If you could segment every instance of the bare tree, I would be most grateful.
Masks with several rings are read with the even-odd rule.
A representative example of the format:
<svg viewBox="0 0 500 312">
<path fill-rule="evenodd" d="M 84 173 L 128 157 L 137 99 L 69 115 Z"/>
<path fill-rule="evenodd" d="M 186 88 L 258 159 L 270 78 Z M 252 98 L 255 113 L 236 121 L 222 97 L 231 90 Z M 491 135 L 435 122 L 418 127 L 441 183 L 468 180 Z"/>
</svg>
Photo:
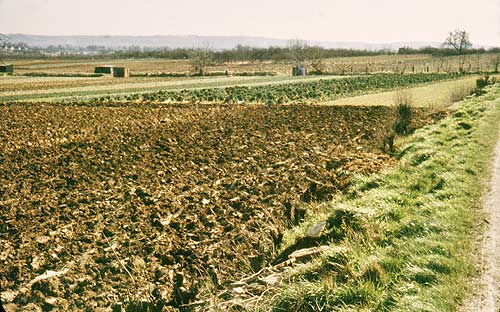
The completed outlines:
<svg viewBox="0 0 500 312">
<path fill-rule="evenodd" d="M 340 63 L 335 63 L 333 67 L 334 67 L 334 72 L 340 75 L 345 75 L 345 74 L 349 69 L 352 65 L 348 63 L 344 62 L 338 62 Z"/>
<path fill-rule="evenodd" d="M 466 61 L 467 57 L 467 52 L 472 46 L 470 39 L 469 33 L 464 30 L 458 29 L 449 33 L 442 46 L 452 49 L 456 51 L 459 56 L 459 71 L 462 72 L 464 71 L 464 65 Z"/>
<path fill-rule="evenodd" d="M 204 45 L 206 46 L 195 49 L 191 52 L 190 59 L 195 74 L 202 75 L 206 74 L 206 68 L 214 63 L 214 54 L 208 45 Z"/>
<path fill-rule="evenodd" d="M 493 68 L 494 66 L 494 71 L 495 73 L 499 73 L 500 59 L 500 54 L 495 54 L 492 59 L 491 61 L 492 63 Z"/>
<path fill-rule="evenodd" d="M 297 39 L 289 41 L 288 45 L 289 53 L 291 59 L 295 64 L 295 66 L 305 66 L 308 59 L 307 52 L 307 45 L 304 41 L 299 39 Z"/>
<path fill-rule="evenodd" d="M 324 50 L 320 47 L 315 47 L 308 48 L 309 52 L 309 63 L 314 72 L 318 73 L 322 73 L 325 71 L 324 56 Z"/>
</svg>

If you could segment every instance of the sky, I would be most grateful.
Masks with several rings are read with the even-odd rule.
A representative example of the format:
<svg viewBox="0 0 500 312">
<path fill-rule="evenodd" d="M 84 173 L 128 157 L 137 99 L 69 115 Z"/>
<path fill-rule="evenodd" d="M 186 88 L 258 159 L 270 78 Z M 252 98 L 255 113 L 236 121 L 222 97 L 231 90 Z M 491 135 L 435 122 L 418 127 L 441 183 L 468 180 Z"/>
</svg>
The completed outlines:
<svg viewBox="0 0 500 312">
<path fill-rule="evenodd" d="M 376 43 L 423 41 L 442 42 L 450 30 L 464 29 L 470 33 L 472 42 L 478 45 L 500 46 L 500 0 L 306 0 L 110 0 L 0 0 L 0 33 L 19 33 L 45 35 L 197 35 L 252 36 L 286 39 L 297 39 L 327 41 L 358 41 Z"/>
</svg>

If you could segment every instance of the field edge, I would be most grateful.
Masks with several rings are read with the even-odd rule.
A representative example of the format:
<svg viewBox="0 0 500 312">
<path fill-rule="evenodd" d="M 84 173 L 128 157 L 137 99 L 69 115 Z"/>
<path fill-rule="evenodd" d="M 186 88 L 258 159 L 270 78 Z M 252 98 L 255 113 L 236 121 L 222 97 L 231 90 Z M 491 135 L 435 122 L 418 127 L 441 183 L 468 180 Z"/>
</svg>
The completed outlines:
<svg viewBox="0 0 500 312">
<path fill-rule="evenodd" d="M 484 229 L 484 220 L 481 205 L 488 178 L 491 174 L 491 161 L 498 137 L 500 113 L 500 88 L 489 88 L 486 95 L 470 98 L 460 103 L 453 115 L 434 125 L 424 127 L 400 143 L 400 164 L 395 170 L 370 177 L 359 177 L 351 194 L 346 197 L 337 197 L 333 202 L 310 208 L 305 223 L 285 234 L 283 251 L 309 235 L 311 229 L 325 221 L 326 227 L 317 242 L 328 247 L 322 256 L 285 274 L 279 286 L 256 305 L 246 309 L 254 311 L 449 311 L 455 311 L 477 285 L 470 281 L 479 274 L 478 259 L 470 256 L 476 248 L 475 244 Z"/>
</svg>

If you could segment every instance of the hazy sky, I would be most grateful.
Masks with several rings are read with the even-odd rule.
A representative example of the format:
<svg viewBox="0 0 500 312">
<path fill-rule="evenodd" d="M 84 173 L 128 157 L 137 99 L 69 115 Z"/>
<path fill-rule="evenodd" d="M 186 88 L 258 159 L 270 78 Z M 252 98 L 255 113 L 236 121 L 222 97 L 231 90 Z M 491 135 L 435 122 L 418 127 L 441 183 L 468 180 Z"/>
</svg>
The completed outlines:
<svg viewBox="0 0 500 312">
<path fill-rule="evenodd" d="M 275 0 L 85 0 L 0 0 L 0 32 L 57 35 L 189 35 L 239 35 L 331 41 L 361 41 L 377 43 L 403 41 L 443 41 L 448 31 L 458 28 L 463 28 L 470 32 L 472 41 L 477 44 L 500 45 L 500 0 Z"/>
</svg>

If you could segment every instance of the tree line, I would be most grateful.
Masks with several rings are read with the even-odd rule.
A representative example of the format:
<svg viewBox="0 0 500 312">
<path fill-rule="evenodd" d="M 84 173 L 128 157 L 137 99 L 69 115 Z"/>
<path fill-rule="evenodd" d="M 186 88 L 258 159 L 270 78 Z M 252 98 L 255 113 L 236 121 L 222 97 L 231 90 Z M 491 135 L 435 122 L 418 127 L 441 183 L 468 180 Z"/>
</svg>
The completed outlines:
<svg viewBox="0 0 500 312">
<path fill-rule="evenodd" d="M 130 58 L 160 58 L 176 60 L 190 59 L 200 49 L 190 48 L 175 48 L 177 49 L 164 48 L 150 49 L 146 48 L 134 47 L 118 50 L 109 49 L 105 47 L 93 46 L 81 48 L 77 48 L 65 46 L 52 46 L 45 48 L 35 48 L 17 44 L 12 46 L 13 50 L 0 50 L 0 54 L 7 58 L 17 59 L 18 58 L 50 58 L 54 57 L 71 59 L 90 58 L 97 58 L 101 57 L 113 59 Z M 398 51 L 386 50 L 327 49 L 319 47 L 309 46 L 305 46 L 302 53 L 313 58 L 319 53 L 324 58 L 388 55 L 429 54 L 433 56 L 452 56 L 461 55 L 461 52 L 449 47 L 424 47 L 420 48 L 402 47 Z M 239 46 L 230 50 L 224 50 L 218 51 L 210 50 L 211 56 L 214 61 L 222 63 L 227 62 L 250 61 L 248 62 L 267 61 L 288 61 L 293 54 L 294 48 L 288 47 L 280 47 L 258 48 L 243 46 Z M 480 48 L 472 48 L 468 50 L 468 54 L 500 53 L 500 48 L 492 48 L 488 49 Z"/>
<path fill-rule="evenodd" d="M 475 54 L 495 53 L 500 54 L 500 48 L 473 48 L 468 32 L 458 29 L 449 33 L 441 47 L 426 47 L 420 48 L 402 47 L 397 51 L 383 50 L 329 49 L 316 46 L 310 46 L 304 41 L 298 39 L 290 41 L 286 47 L 278 47 L 258 48 L 240 45 L 231 50 L 213 50 L 208 46 L 196 48 L 179 48 L 175 49 L 165 48 L 153 48 L 131 47 L 115 50 L 101 46 L 76 47 L 68 46 L 51 46 L 47 48 L 32 48 L 20 43 L 16 48 L 2 49 L 0 44 L 0 57 L 12 59 L 21 58 L 47 58 L 70 59 L 93 58 L 119 59 L 128 58 L 158 58 L 174 60 L 190 60 L 195 74 L 204 75 L 207 67 L 211 65 L 233 62 L 256 62 L 269 61 L 280 62 L 280 61 L 293 63 L 297 66 L 307 66 L 314 72 L 320 73 L 324 71 L 324 65 L 323 60 L 329 58 L 386 55 L 430 54 L 437 57 L 454 56 L 459 56 L 459 70 L 463 71 L 468 55 Z"/>
<path fill-rule="evenodd" d="M 92 46 L 79 48 L 67 46 L 50 46 L 46 48 L 28 48 L 18 49 L 16 44 L 16 48 L 11 51 L 5 50 L 0 52 L 4 55 L 8 54 L 9 58 L 49 58 L 53 57 L 70 59 L 75 58 L 90 58 L 103 57 L 112 59 L 131 58 L 161 58 L 175 60 L 189 59 L 201 48 L 152 48 L 132 47 L 124 48 L 117 50 L 99 46 Z M 227 50 L 215 50 L 204 48 L 202 50 L 210 50 L 213 60 L 217 62 L 262 61 L 284 61 L 289 60 L 293 48 L 289 47 L 278 47 L 258 48 L 239 45 L 233 49 Z M 321 52 L 323 58 L 344 57 L 368 56 L 392 54 L 396 54 L 396 51 L 386 50 L 367 50 L 345 49 L 327 49 L 319 47 L 309 46 L 304 48 L 304 53 L 311 55 Z"/>
<path fill-rule="evenodd" d="M 403 55 L 420 54 L 424 54 L 431 55 L 436 57 L 455 56 L 462 55 L 463 53 L 451 48 L 446 48 L 442 47 L 438 48 L 434 47 L 424 47 L 416 49 L 409 47 L 403 47 L 399 48 L 397 54 Z M 477 54 L 500 53 L 500 48 L 491 48 L 487 49 L 483 48 L 472 48 L 467 50 L 467 54 Z"/>
</svg>

